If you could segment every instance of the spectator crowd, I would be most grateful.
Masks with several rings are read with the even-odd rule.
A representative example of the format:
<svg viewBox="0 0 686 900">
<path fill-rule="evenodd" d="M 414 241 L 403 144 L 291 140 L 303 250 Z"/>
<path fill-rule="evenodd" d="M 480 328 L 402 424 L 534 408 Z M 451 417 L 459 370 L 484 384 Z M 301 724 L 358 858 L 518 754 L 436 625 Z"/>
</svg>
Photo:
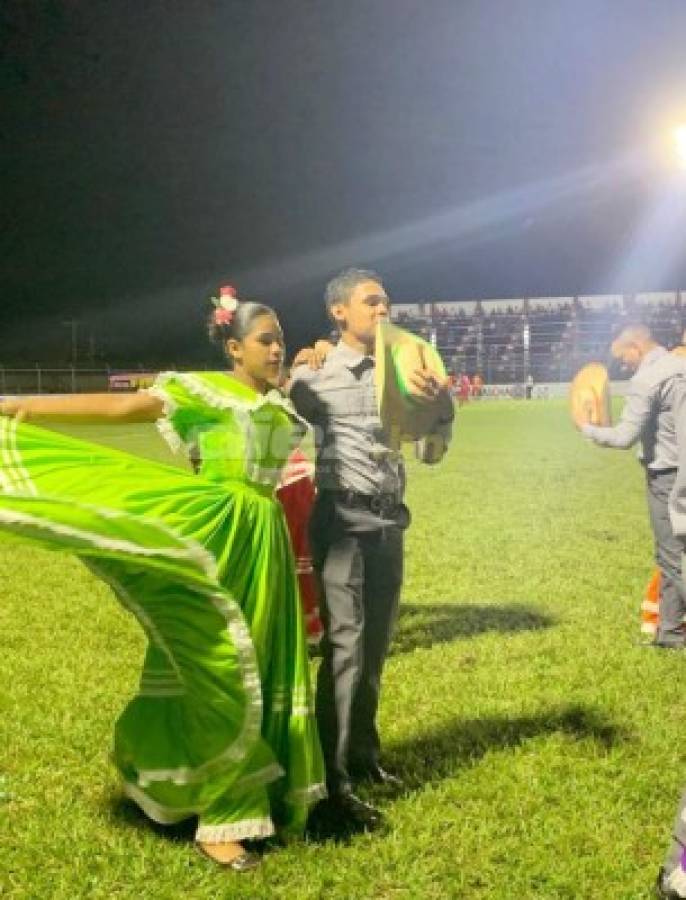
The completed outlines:
<svg viewBox="0 0 686 900">
<path fill-rule="evenodd" d="M 552 299 L 548 302 L 524 301 L 501 302 L 497 308 L 488 308 L 488 302 L 427 304 L 393 310 L 393 317 L 397 324 L 435 343 L 451 372 L 458 379 L 466 373 L 471 379 L 477 373 L 486 385 L 509 385 L 524 384 L 529 376 L 536 383 L 570 381 L 576 371 L 587 362 L 595 360 L 609 363 L 608 348 L 614 336 L 626 322 L 642 322 L 648 326 L 658 342 L 668 347 L 679 345 L 686 322 L 686 309 L 679 294 L 675 293 L 644 301 L 634 297 Z M 619 371 L 615 363 L 610 374 L 618 375 Z"/>
</svg>

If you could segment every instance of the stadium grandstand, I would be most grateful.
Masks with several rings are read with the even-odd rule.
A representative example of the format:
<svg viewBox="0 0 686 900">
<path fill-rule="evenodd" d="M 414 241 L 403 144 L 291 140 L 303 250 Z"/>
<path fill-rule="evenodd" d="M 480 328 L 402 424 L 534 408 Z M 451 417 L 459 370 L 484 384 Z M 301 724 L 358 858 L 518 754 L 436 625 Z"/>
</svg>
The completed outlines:
<svg viewBox="0 0 686 900">
<path fill-rule="evenodd" d="M 421 336 L 435 345 L 453 374 L 481 375 L 487 385 L 523 383 L 529 376 L 537 383 L 568 382 L 583 364 L 593 360 L 609 362 L 608 345 L 624 322 L 641 322 L 649 326 L 658 342 L 670 348 L 679 344 L 686 324 L 686 291 L 625 295 L 607 295 L 395 304 L 392 309 L 393 322 Z"/>
</svg>

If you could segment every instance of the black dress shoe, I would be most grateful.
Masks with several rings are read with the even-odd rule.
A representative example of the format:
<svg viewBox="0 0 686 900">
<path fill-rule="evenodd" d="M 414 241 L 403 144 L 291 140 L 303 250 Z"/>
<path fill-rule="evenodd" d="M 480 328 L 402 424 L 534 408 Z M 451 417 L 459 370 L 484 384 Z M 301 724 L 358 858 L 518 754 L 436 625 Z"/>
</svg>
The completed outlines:
<svg viewBox="0 0 686 900">
<path fill-rule="evenodd" d="M 319 839 L 346 839 L 357 833 L 376 831 L 385 824 L 382 814 L 377 810 L 350 792 L 333 795 L 315 805 L 308 819 L 307 831 L 310 836 Z"/>
<path fill-rule="evenodd" d="M 648 648 L 660 650 L 682 651 L 686 649 L 686 645 L 682 642 L 668 642 L 657 640 L 642 645 Z"/>
<path fill-rule="evenodd" d="M 399 791 L 403 790 L 405 786 L 403 781 L 397 776 L 377 765 L 371 768 L 357 772 L 353 776 L 356 781 L 369 783 L 379 785 Z"/>
<path fill-rule="evenodd" d="M 345 821 L 359 830 L 372 831 L 377 829 L 384 824 L 384 818 L 379 810 L 362 800 L 353 793 L 349 792 L 334 796 L 330 800 L 333 810 L 343 816 Z"/>
</svg>

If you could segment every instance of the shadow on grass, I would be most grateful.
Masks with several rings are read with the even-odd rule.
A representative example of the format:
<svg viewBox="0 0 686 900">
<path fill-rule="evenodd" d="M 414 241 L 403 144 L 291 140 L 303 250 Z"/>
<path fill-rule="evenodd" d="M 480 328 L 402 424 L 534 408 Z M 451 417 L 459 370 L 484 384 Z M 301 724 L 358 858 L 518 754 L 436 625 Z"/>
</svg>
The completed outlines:
<svg viewBox="0 0 686 900">
<path fill-rule="evenodd" d="M 535 715 L 512 718 L 497 716 L 456 721 L 405 742 L 390 747 L 385 755 L 392 770 L 401 776 L 407 790 L 418 790 L 427 784 L 453 776 L 461 769 L 472 765 L 492 750 L 505 750 L 519 746 L 528 740 L 545 735 L 562 734 L 576 741 L 591 741 L 606 750 L 632 738 L 628 731 L 615 725 L 596 710 L 576 705 Z M 108 798 L 110 813 L 115 823 L 128 828 L 151 830 L 164 839 L 176 843 L 193 841 L 196 825 L 196 819 L 186 820 L 174 826 L 161 826 L 148 819 L 135 803 L 121 796 L 113 795 Z M 357 830 L 349 831 L 345 822 L 324 820 L 316 824 L 311 821 L 307 836 L 310 842 L 321 843 L 332 842 L 346 844 L 357 836 Z M 362 795 L 374 802 L 373 798 L 363 788 Z M 376 793 L 378 798 L 389 794 L 382 789 Z M 269 848 L 258 847 L 259 853 Z"/>
<path fill-rule="evenodd" d="M 488 632 L 513 633 L 530 630 L 539 630 L 553 626 L 557 622 L 554 618 L 529 605 L 514 603 L 496 605 L 486 604 L 445 603 L 439 604 L 403 604 L 400 608 L 396 630 L 390 652 L 392 655 L 451 641 L 457 638 L 473 636 Z"/>
<path fill-rule="evenodd" d="M 112 819 L 119 825 L 138 830 L 152 831 L 159 836 L 172 842 L 187 843 L 193 840 L 198 820 L 194 817 L 171 826 L 161 825 L 148 818 L 138 806 L 130 799 L 121 795 L 113 794 L 106 801 Z"/>
<path fill-rule="evenodd" d="M 419 788 L 423 785 L 453 775 L 457 771 L 478 761 L 490 751 L 514 748 L 533 738 L 555 734 L 562 734 L 575 741 L 591 741 L 605 750 L 632 739 L 627 729 L 615 725 L 597 710 L 575 705 L 534 715 L 512 718 L 496 716 L 456 721 L 407 741 L 390 747 L 385 755 L 391 768 L 399 773 L 410 788 Z"/>
</svg>

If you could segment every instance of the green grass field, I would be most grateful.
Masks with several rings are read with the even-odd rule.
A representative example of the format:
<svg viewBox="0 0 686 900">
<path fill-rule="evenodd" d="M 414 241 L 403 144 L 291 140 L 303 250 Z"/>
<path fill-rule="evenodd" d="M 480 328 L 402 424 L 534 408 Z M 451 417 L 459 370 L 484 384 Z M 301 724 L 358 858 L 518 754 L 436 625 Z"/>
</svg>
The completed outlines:
<svg viewBox="0 0 686 900">
<path fill-rule="evenodd" d="M 433 469 L 409 463 L 409 504 L 415 517 L 407 539 L 406 578 L 398 630 L 385 675 L 381 720 L 387 764 L 405 777 L 410 790 L 402 799 L 378 798 L 391 826 L 384 836 L 362 836 L 345 845 L 300 844 L 269 853 L 259 871 L 241 876 L 219 870 L 196 854 L 187 834 L 153 829 L 121 795 L 108 755 L 113 723 L 136 684 L 144 643 L 139 627 L 117 606 L 108 589 L 71 558 L 0 542 L 0 896 L 16 898 L 419 898 L 625 900 L 648 898 L 663 854 L 682 781 L 686 780 L 686 729 L 679 699 L 686 669 L 686 658 L 639 647 L 638 606 L 653 563 L 640 468 L 630 452 L 603 451 L 586 443 L 571 427 L 562 401 L 504 402 L 475 404 L 459 412 L 457 433 L 447 461 Z M 117 445 L 167 458 L 152 431 L 127 429 Z"/>
</svg>

